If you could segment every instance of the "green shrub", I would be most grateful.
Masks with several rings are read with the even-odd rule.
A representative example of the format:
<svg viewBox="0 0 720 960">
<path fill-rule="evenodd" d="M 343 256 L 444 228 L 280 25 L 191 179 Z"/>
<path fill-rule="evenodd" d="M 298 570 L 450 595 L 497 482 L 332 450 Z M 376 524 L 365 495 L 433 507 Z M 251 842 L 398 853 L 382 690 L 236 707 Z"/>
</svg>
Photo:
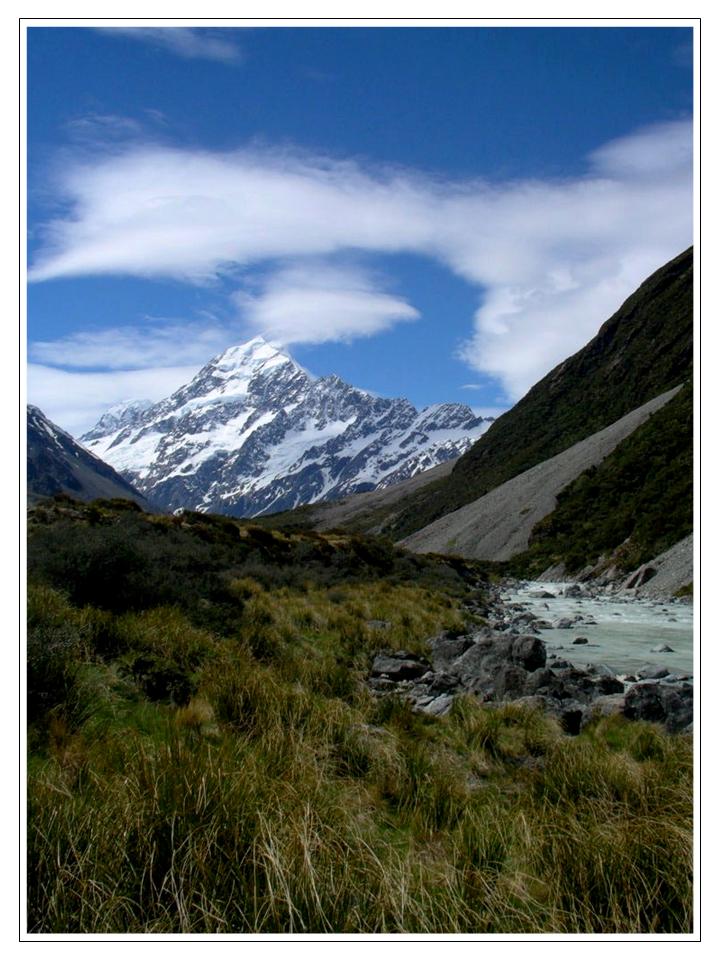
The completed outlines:
<svg viewBox="0 0 720 960">
<path fill-rule="evenodd" d="M 35 625 L 27 631 L 27 717 L 30 724 L 43 720 L 52 708 L 67 706 L 75 689 L 78 672 L 78 658 L 82 648 L 82 637 L 77 627 L 71 623 L 48 623 Z"/>
</svg>

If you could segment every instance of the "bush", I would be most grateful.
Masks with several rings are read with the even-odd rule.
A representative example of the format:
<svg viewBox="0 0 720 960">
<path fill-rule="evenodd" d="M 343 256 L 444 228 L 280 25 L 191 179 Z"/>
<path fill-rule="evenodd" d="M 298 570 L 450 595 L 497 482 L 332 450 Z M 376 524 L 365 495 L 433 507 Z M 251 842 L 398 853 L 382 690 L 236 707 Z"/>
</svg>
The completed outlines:
<svg viewBox="0 0 720 960">
<path fill-rule="evenodd" d="M 150 653 L 136 656 L 129 665 L 129 671 L 144 693 L 153 701 L 169 701 L 178 706 L 185 706 L 197 689 L 197 682 L 189 673 L 172 660 Z"/>
<path fill-rule="evenodd" d="M 82 636 L 73 622 L 37 624 L 28 630 L 27 643 L 27 717 L 30 724 L 42 721 L 53 708 L 67 706 L 74 691 L 79 669 L 79 655 L 82 649 Z"/>
</svg>

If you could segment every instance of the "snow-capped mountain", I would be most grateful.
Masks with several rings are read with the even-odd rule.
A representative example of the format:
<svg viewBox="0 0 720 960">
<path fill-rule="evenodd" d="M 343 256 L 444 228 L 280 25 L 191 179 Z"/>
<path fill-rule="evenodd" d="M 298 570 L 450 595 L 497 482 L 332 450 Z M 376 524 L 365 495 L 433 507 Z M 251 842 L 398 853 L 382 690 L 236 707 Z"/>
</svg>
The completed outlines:
<svg viewBox="0 0 720 960">
<path fill-rule="evenodd" d="M 383 399 L 351 386 L 336 376 L 314 378 L 288 355 L 259 337 L 216 356 L 187 384 L 166 399 L 152 405 L 140 400 L 111 408 L 81 440 L 94 453 L 109 463 L 156 504 L 171 510 L 182 507 L 241 516 L 253 516 L 390 485 L 465 452 L 490 424 L 463 404 L 436 404 L 418 412 L 406 399 Z"/>
</svg>

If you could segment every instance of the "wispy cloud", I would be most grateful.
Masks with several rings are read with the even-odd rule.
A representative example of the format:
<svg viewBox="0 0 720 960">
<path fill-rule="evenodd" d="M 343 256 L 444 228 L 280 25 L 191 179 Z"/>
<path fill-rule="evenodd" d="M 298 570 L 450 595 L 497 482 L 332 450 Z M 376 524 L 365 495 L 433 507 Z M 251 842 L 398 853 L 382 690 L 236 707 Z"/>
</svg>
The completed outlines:
<svg viewBox="0 0 720 960">
<path fill-rule="evenodd" d="M 579 348 L 651 271 L 692 243 L 691 122 L 675 122 L 647 129 L 597 149 L 589 158 L 586 173 L 573 179 L 498 183 L 442 181 L 412 171 L 379 169 L 353 162 L 285 150 L 244 150 L 221 154 L 148 145 L 65 165 L 57 187 L 70 212 L 46 225 L 44 244 L 29 274 L 33 281 L 90 274 L 164 275 L 195 284 L 263 267 L 261 288 L 235 297 L 249 326 L 284 340 L 303 339 L 338 339 L 367 335 L 416 316 L 415 308 L 360 271 L 327 267 L 328 259 L 406 251 L 432 257 L 478 288 L 479 310 L 468 320 L 469 334 L 460 354 L 473 370 L 499 379 L 510 398 L 517 398 L 556 363 Z"/>
<path fill-rule="evenodd" d="M 100 140 L 110 142 L 138 137 L 143 129 L 141 124 L 133 118 L 111 114 L 101 114 L 94 113 L 73 118 L 67 122 L 66 127 L 69 136 L 74 140 L 82 142 L 89 140 L 93 142 Z"/>
<path fill-rule="evenodd" d="M 104 412 L 113 404 L 131 399 L 159 400 L 165 398 L 189 380 L 197 371 L 197 365 L 105 372 L 69 371 L 33 363 L 28 366 L 27 400 L 39 407 L 48 417 L 73 435 L 78 436 L 93 426 Z"/>
<path fill-rule="evenodd" d="M 127 37 L 162 48 L 181 57 L 191 59 L 207 59 L 229 64 L 238 64 L 242 58 L 241 52 L 238 46 L 224 37 L 220 37 L 208 30 L 177 27 L 106 27 L 108 28 L 96 28 L 107 35 Z"/>
<path fill-rule="evenodd" d="M 235 302 L 252 330 L 284 344 L 346 341 L 379 333 L 397 322 L 418 319 L 419 312 L 404 300 L 380 289 L 376 280 L 358 267 L 339 266 L 311 261 L 285 267 L 269 275 L 265 280 L 259 293 L 253 295 L 242 291 L 234 295 Z"/>
<path fill-rule="evenodd" d="M 164 368 L 194 364 L 196 369 L 213 355 L 224 350 L 233 331 L 213 320 L 189 321 L 170 321 L 146 316 L 144 324 L 102 329 L 79 331 L 51 341 L 35 341 L 28 346 L 29 358 L 32 362 L 75 369 L 106 370 L 142 370 L 148 368 Z"/>
</svg>

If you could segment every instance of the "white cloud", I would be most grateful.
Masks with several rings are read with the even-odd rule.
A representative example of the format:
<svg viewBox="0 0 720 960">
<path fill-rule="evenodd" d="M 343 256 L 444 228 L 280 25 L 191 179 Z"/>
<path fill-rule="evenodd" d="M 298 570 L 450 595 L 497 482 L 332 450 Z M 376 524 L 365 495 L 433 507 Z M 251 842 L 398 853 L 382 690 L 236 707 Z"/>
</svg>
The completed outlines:
<svg viewBox="0 0 720 960">
<path fill-rule="evenodd" d="M 28 367 L 27 398 L 29 403 L 36 405 L 54 422 L 77 437 L 94 425 L 102 414 L 113 404 L 132 399 L 148 399 L 156 401 L 168 396 L 195 375 L 198 365 L 167 367 L 140 370 L 101 372 L 75 372 L 31 363 Z"/>
<path fill-rule="evenodd" d="M 263 285 L 261 293 L 255 296 L 244 293 L 236 294 L 235 299 L 246 321 L 254 331 L 283 344 L 346 341 L 379 333 L 397 322 L 418 319 L 418 311 L 402 299 L 379 290 L 371 277 L 361 269 L 308 262 L 287 267 L 270 275 Z"/>
<path fill-rule="evenodd" d="M 240 49 L 233 43 L 203 30 L 177 27 L 108 27 L 98 29 L 107 35 L 114 35 L 131 38 L 163 48 L 181 57 L 191 59 L 207 59 L 229 64 L 238 63 L 241 58 Z"/>
<path fill-rule="evenodd" d="M 246 150 L 223 154 L 147 146 L 66 166 L 58 188 L 71 213 L 46 225 L 45 242 L 29 274 L 32 280 L 105 273 L 171 277 L 196 283 L 273 261 L 275 270 L 257 296 L 245 300 L 245 317 L 252 326 L 286 340 L 319 338 L 325 325 L 334 339 L 365 335 L 416 315 L 414 308 L 359 274 L 320 278 L 317 260 L 360 251 L 367 254 L 407 252 L 434 257 L 478 289 L 480 305 L 461 355 L 473 370 L 499 378 L 509 397 L 516 399 L 556 363 L 582 346 L 647 275 L 692 242 L 691 123 L 677 122 L 651 128 L 599 148 L 588 159 L 588 173 L 571 179 L 501 183 L 438 181 L 410 171 L 366 169 L 355 163 L 288 151 Z M 301 261 L 317 263 L 312 269 L 286 266 Z"/>
<path fill-rule="evenodd" d="M 81 331 L 50 341 L 36 341 L 30 344 L 28 349 L 30 360 L 40 364 L 81 369 L 105 368 L 111 370 L 140 370 L 151 367 L 172 367 L 193 364 L 198 368 L 215 354 L 223 351 L 227 346 L 230 333 L 227 327 L 214 322 L 197 323 L 164 321 L 148 317 L 144 326 L 131 325 L 115 328 Z"/>
</svg>

